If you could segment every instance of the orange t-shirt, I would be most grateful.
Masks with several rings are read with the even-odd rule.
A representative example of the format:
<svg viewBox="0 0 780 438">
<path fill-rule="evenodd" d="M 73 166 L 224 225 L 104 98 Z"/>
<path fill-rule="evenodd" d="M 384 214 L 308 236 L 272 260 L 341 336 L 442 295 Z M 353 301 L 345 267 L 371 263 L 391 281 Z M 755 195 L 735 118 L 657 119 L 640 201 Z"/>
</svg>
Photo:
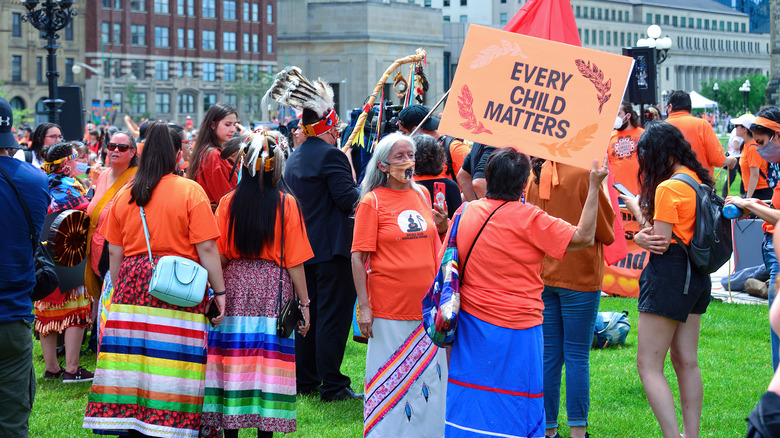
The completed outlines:
<svg viewBox="0 0 780 438">
<path fill-rule="evenodd" d="M 679 129 L 690 144 L 698 159 L 704 168 L 708 170 L 711 175 L 715 166 L 722 166 L 726 159 L 723 148 L 713 128 L 707 121 L 694 117 L 687 112 L 683 111 L 676 111 L 669 115 L 666 121 Z"/>
<path fill-rule="evenodd" d="M 430 194 L 424 187 L 419 186 L 425 196 L 425 201 L 414 189 L 396 190 L 380 187 L 363 197 L 356 210 L 352 252 L 369 252 L 367 287 L 370 306 L 375 317 L 396 320 L 422 320 L 422 299 L 432 283 L 437 271 L 436 254 L 441 244 L 431 210 Z"/>
<path fill-rule="evenodd" d="M 471 149 L 467 144 L 459 140 L 455 139 L 450 143 L 449 150 L 452 161 L 453 167 L 453 171 L 456 176 L 461 168 L 466 157 L 469 153 Z M 443 174 L 446 174 L 447 168 L 447 166 L 445 163 Z M 448 177 L 447 175 L 444 177 Z"/>
<path fill-rule="evenodd" d="M 757 153 L 758 145 L 755 141 L 751 141 L 743 146 L 742 152 L 740 160 L 740 164 L 744 187 L 747 190 L 750 177 L 750 168 L 753 167 L 758 168 L 760 171 L 757 184 L 754 190 L 769 188 L 766 178 L 760 175 L 762 172 L 765 177 L 768 174 L 768 163 Z"/>
<path fill-rule="evenodd" d="M 299 265 L 313 257 L 314 255 L 310 245 L 300 211 L 295 199 L 292 195 L 286 194 L 284 204 L 284 238 L 285 242 L 284 249 L 285 266 L 290 267 Z M 235 191 L 231 191 L 221 199 L 215 215 L 220 234 L 217 242 L 219 253 L 230 259 L 237 259 L 243 257 L 236 248 L 233 237 L 229 231 L 229 225 L 230 211 Z M 281 252 L 281 214 L 277 212 L 273 246 L 264 246 L 259 257 L 280 264 Z"/>
<path fill-rule="evenodd" d="M 655 208 L 653 220 L 673 224 L 673 234 L 679 237 L 685 244 L 689 244 L 694 234 L 696 214 L 696 191 L 683 181 L 670 179 L 661 183 L 656 187 L 655 196 Z M 701 184 L 699 177 L 691 169 L 683 168 L 676 173 L 685 173 Z"/>
<path fill-rule="evenodd" d="M 614 176 L 615 182 L 623 185 L 634 194 L 638 195 L 640 190 L 638 178 L 639 167 L 638 160 L 637 147 L 639 139 L 644 131 L 644 128 L 636 127 L 637 128 L 628 129 L 621 131 L 613 130 L 609 143 L 608 154 L 610 169 Z"/>
<path fill-rule="evenodd" d="M 780 183 L 774 189 L 772 199 L 771 198 L 772 207 L 776 209 L 780 204 Z M 763 229 L 766 233 L 773 234 L 775 229 L 774 225 L 764 222 L 762 226 Z"/>
<path fill-rule="evenodd" d="M 545 255 L 561 260 L 577 228 L 563 220 L 549 215 L 538 207 L 520 202 L 509 202 L 494 214 L 475 243 L 475 238 L 490 214 L 506 201 L 485 198 L 462 205 L 456 214 L 464 211 L 458 229 L 457 241 L 460 267 L 474 244 L 460 285 L 462 309 L 482 320 L 501 327 L 516 329 L 526 329 L 541 324 L 544 305 L 541 296 L 544 285 L 541 277 L 542 265 Z M 438 260 L 444 256 L 444 246 L 439 253 Z"/>
<path fill-rule="evenodd" d="M 150 236 L 150 244 L 153 255 L 174 255 L 183 257 L 199 262 L 198 254 L 194 245 L 209 240 L 219 238 L 219 231 L 210 207 L 210 203 L 203 189 L 194 181 L 171 174 L 163 177 L 155 188 L 150 201 L 144 208 L 145 214 Z M 147 254 L 147 249 L 143 226 L 139 208 L 135 203 L 129 204 L 131 185 L 127 185 L 117 194 L 109 211 L 109 215 L 99 230 L 111 244 L 124 247 L 124 257 Z"/>
</svg>

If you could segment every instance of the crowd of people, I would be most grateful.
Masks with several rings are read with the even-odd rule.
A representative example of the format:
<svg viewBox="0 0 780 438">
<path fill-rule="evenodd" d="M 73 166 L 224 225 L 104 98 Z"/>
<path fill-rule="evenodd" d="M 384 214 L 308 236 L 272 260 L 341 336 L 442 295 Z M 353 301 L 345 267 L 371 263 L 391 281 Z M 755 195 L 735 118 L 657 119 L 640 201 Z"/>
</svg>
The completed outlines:
<svg viewBox="0 0 780 438">
<path fill-rule="evenodd" d="M 323 402 L 363 400 L 365 436 L 420 437 L 520 436 L 557 438 L 564 368 L 567 423 L 572 438 L 588 437 L 590 401 L 590 348 L 601 295 L 606 247 L 615 241 L 616 209 L 605 186 L 608 174 L 637 196 L 620 195 L 641 227 L 633 241 L 652 254 L 639 280 L 638 372 L 649 403 L 665 438 L 680 436 L 674 401 L 663 367 L 669 351 L 680 390 L 684 438 L 699 437 L 704 390 L 697 355 L 701 320 L 710 301 L 710 276 L 684 270 L 696 219 L 695 191 L 672 176 L 681 174 L 714 188 L 714 167 L 738 169 L 738 158 L 725 152 L 708 121 L 692 116 L 690 97 L 680 90 L 668 94 L 665 114 L 643 124 L 630 103 L 621 104 L 603 163 L 594 161 L 590 170 L 529 156 L 511 147 L 473 143 L 441 134 L 429 108 L 413 103 L 399 112 L 398 131 L 379 138 L 365 163 L 340 149 L 344 125 L 335 114 L 332 89 L 316 80 L 309 101 L 288 102 L 301 116 L 270 130 L 244 128 L 236 109 L 221 103 L 211 106 L 197 130 L 157 120 L 127 129 L 88 130 L 84 139 L 63 139 L 61 127 L 48 122 L 24 133 L 29 146 L 23 149 L 11 132 L 11 107 L 0 99 L 0 205 L 7 217 L 0 241 L 9 262 L 0 268 L 0 436 L 27 436 L 36 378 L 32 365 L 32 332 L 41 338 L 45 379 L 92 383 L 82 427 L 104 434 L 128 433 L 132 436 L 238 436 L 240 429 L 256 429 L 258 438 L 298 430 L 296 403 L 300 395 L 318 395 Z M 763 256 L 771 277 L 769 291 L 773 328 L 780 329 L 780 306 L 774 303 L 778 263 L 773 244 L 780 190 L 769 185 L 767 160 L 780 159 L 780 109 L 772 107 L 733 119 L 746 195 L 726 200 L 766 221 Z M 63 212 L 76 210 L 89 217 L 82 281 L 68 281 L 43 300 L 29 300 L 35 281 L 34 257 L 46 225 Z M 436 347 L 423 331 L 421 302 L 435 276 L 452 233 L 459 252 L 461 306 L 456 339 L 450 346 Z M 153 274 L 163 256 L 178 256 L 198 263 L 207 273 L 209 290 L 194 307 L 168 303 L 149 291 Z M 367 345 L 363 394 L 341 370 L 353 317 Z M 293 336 L 278 334 L 279 303 L 294 299 L 302 317 Z M 79 353 L 89 327 L 97 354 L 94 372 L 79 366 Z M 759 405 L 776 406 L 780 391 L 777 374 Z M 772 363 L 777 370 L 779 339 L 771 333 Z M 64 345 L 64 365 L 58 361 L 58 344 Z"/>
</svg>

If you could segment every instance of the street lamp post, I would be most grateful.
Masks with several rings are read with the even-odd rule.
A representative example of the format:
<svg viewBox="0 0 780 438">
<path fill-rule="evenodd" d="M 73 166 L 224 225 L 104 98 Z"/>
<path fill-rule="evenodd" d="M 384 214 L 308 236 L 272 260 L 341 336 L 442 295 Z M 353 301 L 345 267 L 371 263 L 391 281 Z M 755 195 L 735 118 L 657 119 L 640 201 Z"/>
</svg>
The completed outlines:
<svg viewBox="0 0 780 438">
<path fill-rule="evenodd" d="M 713 85 L 714 96 L 716 104 L 716 107 L 714 112 L 715 114 L 715 125 L 716 129 L 718 128 L 719 124 L 719 114 L 720 116 L 718 98 L 719 85 L 716 81 Z"/>
<path fill-rule="evenodd" d="M 653 92 L 653 100 L 656 101 L 657 97 L 658 77 L 659 79 L 658 70 L 659 65 L 665 61 L 668 56 L 668 52 L 672 45 L 672 40 L 668 37 L 661 37 L 662 33 L 661 27 L 657 25 L 652 25 L 647 28 L 647 38 L 641 38 L 636 43 L 636 47 L 641 48 L 651 48 L 655 49 L 655 84 L 656 88 Z M 641 123 L 644 124 L 644 102 L 641 105 Z"/>
<path fill-rule="evenodd" d="M 22 16 L 22 21 L 31 23 L 35 28 L 43 33 L 47 41 L 45 48 L 48 52 L 47 59 L 47 70 L 46 75 L 48 80 L 49 96 L 43 103 L 48 107 L 49 122 L 58 124 L 60 108 L 64 101 L 58 98 L 57 79 L 59 75 L 56 64 L 56 52 L 59 47 L 57 40 L 60 36 L 57 32 L 65 28 L 77 14 L 76 10 L 72 8 L 74 0 L 44 0 L 40 8 L 36 9 L 39 2 L 35 0 L 25 0 L 24 5 L 29 12 Z"/>
<path fill-rule="evenodd" d="M 740 86 L 739 91 L 743 94 L 744 98 L 744 106 L 745 112 L 746 114 L 749 110 L 748 106 L 749 94 L 751 89 L 751 85 L 749 79 L 745 79 L 747 80 Z"/>
</svg>

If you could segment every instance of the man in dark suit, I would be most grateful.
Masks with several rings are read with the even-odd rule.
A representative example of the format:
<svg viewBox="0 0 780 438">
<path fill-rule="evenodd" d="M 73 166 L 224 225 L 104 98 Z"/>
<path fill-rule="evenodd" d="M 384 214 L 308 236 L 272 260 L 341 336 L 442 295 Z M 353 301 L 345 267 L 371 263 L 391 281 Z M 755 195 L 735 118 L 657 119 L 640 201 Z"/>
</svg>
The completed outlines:
<svg viewBox="0 0 780 438">
<path fill-rule="evenodd" d="M 336 147 L 338 118 L 330 108 L 323 117 L 309 109 L 303 109 L 301 124 L 307 136 L 305 141 L 290 155 L 285 172 L 285 181 L 300 203 L 314 257 L 304 264 L 310 301 L 311 327 L 306 337 L 296 335 L 296 355 L 297 389 L 299 393 L 310 393 L 319 389 L 322 400 L 329 401 L 362 398 L 362 394 L 357 394 L 350 388 L 351 380 L 340 372 L 348 333 L 351 326 L 353 306 L 356 298 L 350 262 L 354 209 L 359 197 L 359 191 L 355 184 L 346 155 Z"/>
</svg>

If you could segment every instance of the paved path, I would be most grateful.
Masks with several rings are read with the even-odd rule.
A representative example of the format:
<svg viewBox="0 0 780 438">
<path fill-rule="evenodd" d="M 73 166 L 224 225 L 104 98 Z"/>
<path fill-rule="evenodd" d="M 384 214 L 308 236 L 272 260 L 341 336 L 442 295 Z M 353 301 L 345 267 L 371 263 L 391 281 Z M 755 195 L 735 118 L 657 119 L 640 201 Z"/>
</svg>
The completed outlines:
<svg viewBox="0 0 780 438">
<path fill-rule="evenodd" d="M 751 304 L 768 305 L 768 300 L 751 296 L 746 293 L 731 291 L 731 299 L 729 296 L 729 292 L 721 284 L 721 279 L 727 276 L 730 271 L 730 266 L 733 266 L 733 258 L 731 264 L 727 263 L 715 273 L 711 274 L 712 286 L 712 297 L 727 303 L 732 302 L 738 304 Z"/>
</svg>

